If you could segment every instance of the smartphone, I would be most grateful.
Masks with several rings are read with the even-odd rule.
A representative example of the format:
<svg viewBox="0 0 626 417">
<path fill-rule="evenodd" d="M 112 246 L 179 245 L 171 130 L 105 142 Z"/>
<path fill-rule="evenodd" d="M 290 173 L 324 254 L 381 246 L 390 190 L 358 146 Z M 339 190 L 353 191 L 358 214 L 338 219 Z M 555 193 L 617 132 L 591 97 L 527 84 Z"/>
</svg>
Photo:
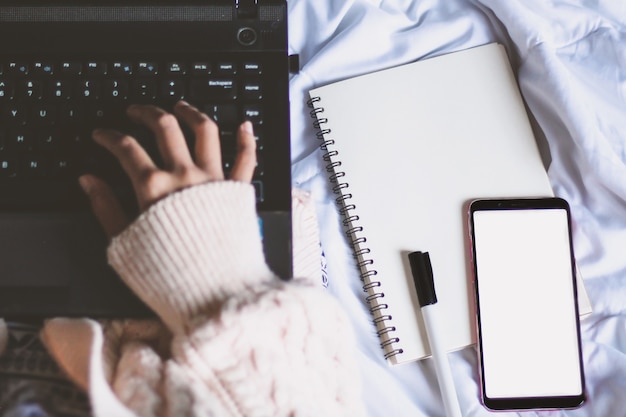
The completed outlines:
<svg viewBox="0 0 626 417">
<path fill-rule="evenodd" d="M 486 199 L 473 201 L 468 209 L 475 285 L 481 387 L 483 404 L 490 410 L 512 410 L 574 408 L 579 406 L 585 401 L 585 389 L 577 298 L 576 273 L 572 242 L 570 209 L 566 201 L 559 198 L 535 199 Z"/>
</svg>

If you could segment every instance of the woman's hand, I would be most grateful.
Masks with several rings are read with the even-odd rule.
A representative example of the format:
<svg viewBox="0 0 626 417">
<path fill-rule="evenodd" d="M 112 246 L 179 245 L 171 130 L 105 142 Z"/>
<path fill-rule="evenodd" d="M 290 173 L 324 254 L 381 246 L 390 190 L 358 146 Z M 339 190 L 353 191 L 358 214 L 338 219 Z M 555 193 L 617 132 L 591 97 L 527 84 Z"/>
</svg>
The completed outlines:
<svg viewBox="0 0 626 417">
<path fill-rule="evenodd" d="M 139 208 L 142 212 L 156 202 L 169 194 L 187 187 L 207 182 L 224 180 L 219 133 L 216 123 L 205 114 L 183 101 L 179 101 L 175 106 L 173 115 L 155 106 L 145 105 L 132 105 L 127 110 L 127 114 L 132 120 L 145 126 L 154 133 L 164 164 L 163 168 L 158 168 L 145 150 L 134 137 L 112 130 L 97 129 L 93 133 L 93 137 L 96 142 L 110 151 L 118 160 L 130 179 L 137 197 Z M 94 213 L 109 238 L 117 235 L 128 226 L 129 221 L 110 187 L 96 176 L 84 175 L 79 178 L 80 184 L 88 196 Z M 237 131 L 238 153 L 230 176 L 231 180 L 246 182 L 251 182 L 256 164 L 256 145 L 251 122 L 244 122 Z M 178 122 L 177 117 L 193 130 L 196 138 L 193 156 L 190 151 Z"/>
</svg>

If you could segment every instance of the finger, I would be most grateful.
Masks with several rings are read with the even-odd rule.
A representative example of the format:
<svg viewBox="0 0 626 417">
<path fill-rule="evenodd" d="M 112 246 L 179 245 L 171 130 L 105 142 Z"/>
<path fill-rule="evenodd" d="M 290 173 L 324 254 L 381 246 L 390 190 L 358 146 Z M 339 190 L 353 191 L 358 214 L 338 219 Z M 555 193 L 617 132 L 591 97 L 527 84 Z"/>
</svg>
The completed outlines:
<svg viewBox="0 0 626 417">
<path fill-rule="evenodd" d="M 128 226 L 129 222 L 119 202 L 110 187 L 100 179 L 91 175 L 84 175 L 79 178 L 79 183 L 89 199 L 93 213 L 101 225 L 106 235 L 109 239 L 119 234 Z"/>
<path fill-rule="evenodd" d="M 194 132 L 195 136 L 195 153 L 196 165 L 206 172 L 214 179 L 219 180 L 224 179 L 222 164 L 221 149 L 218 126 L 211 118 L 194 107 L 183 101 L 179 101 L 175 107 L 175 114 L 181 118 Z"/>
<path fill-rule="evenodd" d="M 256 140 L 253 131 L 253 127 L 251 121 L 247 121 L 242 123 L 237 132 L 238 150 L 237 156 L 230 177 L 232 180 L 245 182 L 249 182 L 252 180 L 257 163 L 256 154 Z"/>
<path fill-rule="evenodd" d="M 129 177 L 137 194 L 141 194 L 142 189 L 143 179 L 158 169 L 143 147 L 132 137 L 113 130 L 96 129 L 93 133 L 94 140 L 99 144 L 111 152 L 119 161 L 122 167 Z"/>
<path fill-rule="evenodd" d="M 183 133 L 175 116 L 158 107 L 150 105 L 134 105 L 127 108 L 127 113 L 132 120 L 147 127 L 155 134 L 160 154 L 167 169 L 175 169 L 181 167 L 187 167 L 193 165 L 193 161 Z"/>
</svg>

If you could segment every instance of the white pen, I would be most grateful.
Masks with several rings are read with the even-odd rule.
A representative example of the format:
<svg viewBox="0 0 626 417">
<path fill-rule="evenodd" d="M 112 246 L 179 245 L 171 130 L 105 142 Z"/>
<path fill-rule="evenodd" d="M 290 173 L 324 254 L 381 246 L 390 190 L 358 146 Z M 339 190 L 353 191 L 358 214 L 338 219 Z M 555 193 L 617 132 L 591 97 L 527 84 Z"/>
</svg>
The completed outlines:
<svg viewBox="0 0 626 417">
<path fill-rule="evenodd" d="M 411 252 L 408 257 L 426 329 L 426 333 L 435 367 L 437 377 L 445 411 L 447 417 L 462 417 L 454 382 L 448 359 L 447 349 L 443 344 L 440 332 L 444 329 L 439 319 L 439 312 L 437 308 L 437 299 L 434 284 L 432 268 L 428 252 Z"/>
</svg>

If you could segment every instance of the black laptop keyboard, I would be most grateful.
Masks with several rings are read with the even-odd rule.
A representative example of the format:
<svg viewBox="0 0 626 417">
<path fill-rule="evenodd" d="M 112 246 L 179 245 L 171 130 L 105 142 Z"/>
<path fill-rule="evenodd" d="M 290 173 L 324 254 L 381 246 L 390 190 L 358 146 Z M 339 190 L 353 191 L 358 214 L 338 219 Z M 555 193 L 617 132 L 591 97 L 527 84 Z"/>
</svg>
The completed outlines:
<svg viewBox="0 0 626 417">
<path fill-rule="evenodd" d="M 255 126 L 259 162 L 253 179 L 259 201 L 263 200 L 264 154 L 264 139 L 263 134 L 264 110 L 262 106 L 263 88 L 263 64 L 252 60 L 216 59 L 187 59 L 163 61 L 147 57 L 140 59 L 83 60 L 59 58 L 25 61 L 18 58 L 0 61 L 0 206 L 27 209 L 74 208 L 79 200 L 83 201 L 77 186 L 77 177 L 84 173 L 93 173 L 108 181 L 123 199 L 133 195 L 127 179 L 115 159 L 92 141 L 91 132 L 96 127 L 110 127 L 132 134 L 139 140 L 158 163 L 160 159 L 153 136 L 147 130 L 130 122 L 124 114 L 127 105 L 137 103 L 153 103 L 169 111 L 178 99 L 185 99 L 215 119 L 220 127 L 224 168 L 227 174 L 232 167 L 236 153 L 236 129 L 243 120 L 251 120 Z M 185 130 L 190 145 L 193 150 L 193 134 Z"/>
</svg>

